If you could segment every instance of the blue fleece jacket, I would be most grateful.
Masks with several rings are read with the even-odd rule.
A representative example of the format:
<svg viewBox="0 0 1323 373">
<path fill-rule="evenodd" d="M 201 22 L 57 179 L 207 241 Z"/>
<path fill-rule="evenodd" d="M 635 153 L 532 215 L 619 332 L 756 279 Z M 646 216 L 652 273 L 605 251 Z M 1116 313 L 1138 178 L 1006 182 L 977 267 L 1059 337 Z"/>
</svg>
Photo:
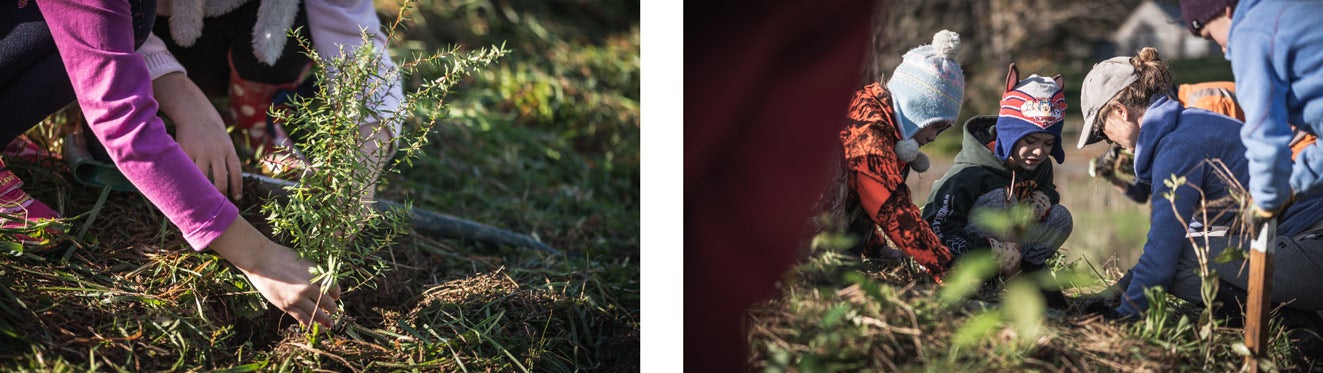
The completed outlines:
<svg viewBox="0 0 1323 373">
<path fill-rule="evenodd" d="M 1318 29 L 1318 20 L 1323 11 L 1323 2 L 1294 0 L 1241 0 L 1233 12 L 1226 57 L 1231 61 L 1236 80 L 1237 95 L 1246 119 L 1240 135 L 1247 149 L 1250 176 L 1249 189 L 1257 207 L 1266 210 L 1275 210 L 1287 201 L 1293 188 L 1298 195 L 1308 192 L 1323 182 L 1323 144 L 1315 144 L 1303 151 L 1292 165 L 1289 143 L 1292 138 L 1291 123 L 1314 135 L 1323 134 L 1323 35 Z"/>
<path fill-rule="evenodd" d="M 1233 221 L 1241 216 L 1228 205 L 1210 205 L 1206 215 L 1200 213 L 1201 191 L 1210 203 L 1225 197 L 1248 177 L 1245 148 L 1236 135 L 1242 125 L 1234 119 L 1201 109 L 1185 108 L 1177 101 L 1161 95 L 1151 100 L 1143 119 L 1135 151 L 1135 167 L 1137 178 L 1151 186 L 1152 204 L 1150 221 L 1151 225 L 1143 251 L 1133 270 L 1133 278 L 1125 292 L 1122 304 L 1117 310 L 1121 315 L 1133 315 L 1149 306 L 1143 290 L 1153 286 L 1169 287 L 1177 269 L 1177 263 L 1182 251 L 1194 249 L 1185 235 L 1187 231 L 1181 220 L 1188 223 L 1201 216 L 1210 216 L 1211 225 L 1234 226 Z M 1295 235 L 1323 217 L 1323 198 L 1304 198 L 1287 210 L 1277 232 L 1285 236 Z M 1164 183 L 1174 175 L 1185 177 L 1186 183 L 1173 191 Z M 1219 159 L 1234 179 L 1229 183 L 1218 171 L 1222 167 L 1206 161 Z"/>
</svg>

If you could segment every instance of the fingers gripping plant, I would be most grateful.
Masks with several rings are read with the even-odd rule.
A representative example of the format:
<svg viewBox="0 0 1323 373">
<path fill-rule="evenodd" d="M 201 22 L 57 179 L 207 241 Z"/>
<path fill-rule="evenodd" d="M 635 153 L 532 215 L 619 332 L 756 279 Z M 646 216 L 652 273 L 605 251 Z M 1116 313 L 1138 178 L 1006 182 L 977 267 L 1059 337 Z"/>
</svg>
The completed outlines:
<svg viewBox="0 0 1323 373">
<path fill-rule="evenodd" d="M 378 254 L 405 233 L 408 222 L 407 210 L 378 210 L 370 199 L 377 186 L 386 182 L 382 175 L 408 165 L 418 157 L 436 123 L 448 114 L 442 100 L 457 82 L 483 68 L 508 52 L 503 45 L 467 52 L 455 47 L 428 55 L 415 57 L 383 75 L 378 68 L 386 57 L 378 54 L 365 33 L 363 47 L 333 59 L 321 59 L 305 40 L 300 41 L 317 65 L 314 69 L 319 85 L 314 96 L 294 99 L 289 110 L 272 113 L 304 140 L 298 145 L 309 161 L 297 184 L 286 189 L 287 200 L 270 199 L 262 208 L 273 231 L 287 239 L 303 257 L 317 264 L 315 280 L 326 290 L 333 284 L 349 278 L 355 286 L 372 286 L 371 279 L 385 271 L 387 262 Z M 398 111 L 378 114 L 371 109 L 390 97 L 391 83 L 402 76 L 418 83 L 418 88 L 403 95 Z M 440 77 L 412 76 L 424 64 L 439 67 Z M 374 123 L 366 129 L 359 129 L 363 122 Z"/>
</svg>

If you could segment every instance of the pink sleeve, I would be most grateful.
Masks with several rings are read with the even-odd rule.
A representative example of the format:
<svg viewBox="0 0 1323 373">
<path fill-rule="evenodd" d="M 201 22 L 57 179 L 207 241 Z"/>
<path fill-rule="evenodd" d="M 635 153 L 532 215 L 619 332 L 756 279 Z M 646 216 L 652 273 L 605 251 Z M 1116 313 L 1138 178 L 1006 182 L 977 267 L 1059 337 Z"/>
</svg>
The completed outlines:
<svg viewBox="0 0 1323 373">
<path fill-rule="evenodd" d="M 238 214 L 237 208 L 222 196 L 167 133 L 162 122 L 156 115 L 158 108 L 152 94 L 151 82 L 142 57 L 136 54 L 129 5 L 123 1 L 52 1 L 38 2 L 60 53 L 80 105 L 95 135 L 104 145 L 115 164 L 138 189 L 177 226 L 194 249 L 202 250 L 224 231 Z"/>
</svg>

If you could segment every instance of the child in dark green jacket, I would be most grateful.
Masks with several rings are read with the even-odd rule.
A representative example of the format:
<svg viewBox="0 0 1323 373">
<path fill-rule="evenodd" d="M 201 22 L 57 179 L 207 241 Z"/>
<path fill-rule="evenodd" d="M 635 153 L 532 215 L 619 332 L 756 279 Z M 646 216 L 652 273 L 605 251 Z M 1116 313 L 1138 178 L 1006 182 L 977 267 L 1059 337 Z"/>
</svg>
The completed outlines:
<svg viewBox="0 0 1323 373">
<path fill-rule="evenodd" d="M 1066 106 L 1060 77 L 1049 78 L 1033 75 L 1023 80 L 1018 79 L 1019 73 L 1012 63 L 998 116 L 978 116 L 966 121 L 961 152 L 955 158 L 956 163 L 935 185 L 923 209 L 923 215 L 943 243 L 957 256 L 979 249 L 990 249 L 999 261 L 1001 272 L 1006 276 L 1022 270 L 1033 271 L 1043 268 L 1046 260 L 1056 252 L 1072 231 L 1073 221 L 1068 210 L 1058 204 L 1060 198 L 1055 189 L 1049 155 L 1061 164 L 1064 156 L 1060 140 Z M 972 221 L 978 210 L 1004 212 L 1018 204 L 1028 205 L 1034 211 L 1029 226 L 1004 232 L 995 232 Z"/>
</svg>

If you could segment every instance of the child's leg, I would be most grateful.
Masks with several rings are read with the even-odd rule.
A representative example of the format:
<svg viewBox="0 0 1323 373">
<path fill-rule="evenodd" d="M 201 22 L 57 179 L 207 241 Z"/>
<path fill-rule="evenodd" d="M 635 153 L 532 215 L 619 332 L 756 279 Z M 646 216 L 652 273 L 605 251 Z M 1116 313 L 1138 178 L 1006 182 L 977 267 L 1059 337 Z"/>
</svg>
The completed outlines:
<svg viewBox="0 0 1323 373">
<path fill-rule="evenodd" d="M 1044 269 L 1046 260 L 1055 254 L 1073 230 L 1073 218 L 1068 209 L 1060 205 L 1053 205 L 1049 211 L 1045 220 L 1030 227 L 1021 235 L 1021 246 L 1022 268 L 1027 272 L 1036 272 Z M 1065 310 L 1069 305 L 1059 287 L 1052 286 L 1042 289 L 1044 298 L 1050 308 Z"/>
<path fill-rule="evenodd" d="M 1068 209 L 1060 205 L 1053 205 L 1046 219 L 1028 228 L 1020 237 L 1022 257 L 1027 266 L 1042 266 L 1047 259 L 1054 255 L 1073 231 L 1073 219 Z"/>
<path fill-rule="evenodd" d="M 1043 264 L 1047 257 L 1054 254 L 1071 231 L 1073 222 L 1068 210 L 1058 205 L 1053 207 L 1045 222 L 1041 222 L 1022 234 L 1020 238 L 1031 237 L 1036 239 L 1030 240 L 1005 240 L 1019 243 L 1020 258 L 1011 264 L 1001 263 L 1004 272 L 1008 268 L 1019 268 L 1011 271 L 1023 270 L 1023 273 L 1035 272 L 1043 268 Z M 976 200 L 970 215 L 981 209 L 989 209 L 993 211 L 1005 211 L 1013 206 L 1013 202 L 1007 201 L 1005 189 L 996 189 L 981 196 Z M 1063 310 L 1069 307 L 1065 297 L 1056 286 L 1041 289 L 1044 300 L 1049 308 Z M 972 228 L 984 237 L 996 238 L 995 234 L 974 224 Z M 1016 260 L 1012 254 L 1008 260 Z M 1041 244 L 1045 242 L 1055 244 Z"/>
<path fill-rule="evenodd" d="M 972 218 L 982 211 L 988 211 L 996 213 L 1001 213 L 1008 209 L 1013 205 L 1007 199 L 1005 189 L 999 188 L 983 194 L 976 199 L 967 216 L 971 219 L 968 226 L 970 230 L 985 238 L 998 236 L 993 232 L 985 228 Z"/>
<path fill-rule="evenodd" d="M 1014 241 L 982 225 L 975 217 L 986 212 L 993 214 L 1001 214 L 1008 210 L 1012 204 L 1007 200 L 1005 191 L 1001 189 L 996 189 L 982 195 L 976 199 L 967 216 L 971 219 L 965 229 L 971 234 L 979 237 L 989 245 L 993 256 L 997 261 L 999 272 L 1008 276 L 1021 271 L 1022 261 L 1020 250 Z"/>
</svg>

